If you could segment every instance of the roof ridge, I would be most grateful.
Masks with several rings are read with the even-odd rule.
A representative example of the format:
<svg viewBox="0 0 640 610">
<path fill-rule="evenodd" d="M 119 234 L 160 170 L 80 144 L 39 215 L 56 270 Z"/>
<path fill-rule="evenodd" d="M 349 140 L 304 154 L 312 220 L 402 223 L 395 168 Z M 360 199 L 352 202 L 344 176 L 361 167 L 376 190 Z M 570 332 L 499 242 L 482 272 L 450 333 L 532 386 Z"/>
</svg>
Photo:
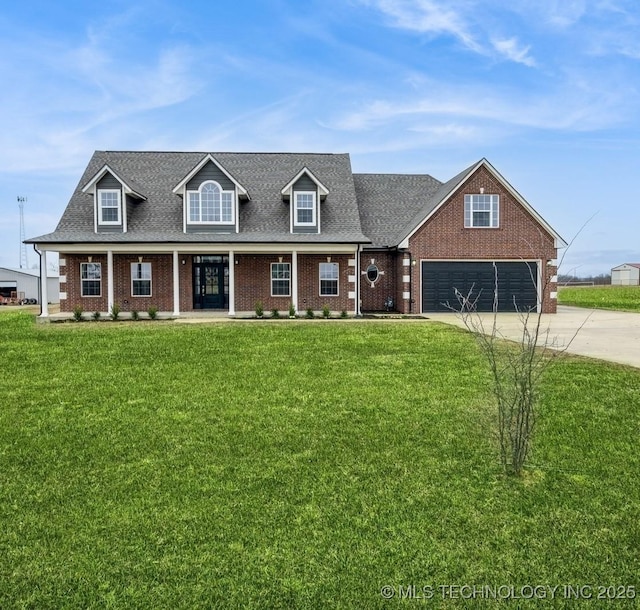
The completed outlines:
<svg viewBox="0 0 640 610">
<path fill-rule="evenodd" d="M 366 176 L 390 176 L 413 177 L 426 177 L 431 178 L 440 182 L 441 181 L 430 174 L 424 173 L 404 173 L 396 172 L 392 173 L 380 172 L 353 172 L 353 175 Z"/>
<path fill-rule="evenodd" d="M 95 150 L 96 153 L 115 153 L 134 154 L 138 155 L 145 154 L 177 154 L 181 155 L 188 154 L 198 154 L 205 155 L 209 154 L 249 155 L 294 155 L 339 156 L 350 156 L 349 152 L 300 152 L 248 151 L 219 151 L 175 150 L 147 150 L 143 151 L 135 150 Z"/>
</svg>

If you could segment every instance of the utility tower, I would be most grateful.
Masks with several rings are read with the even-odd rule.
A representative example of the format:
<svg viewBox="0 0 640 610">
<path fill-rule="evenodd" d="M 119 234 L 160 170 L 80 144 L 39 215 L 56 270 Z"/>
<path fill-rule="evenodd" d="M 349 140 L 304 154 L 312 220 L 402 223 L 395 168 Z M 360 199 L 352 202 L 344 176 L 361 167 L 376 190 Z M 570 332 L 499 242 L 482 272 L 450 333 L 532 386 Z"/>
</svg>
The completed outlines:
<svg viewBox="0 0 640 610">
<path fill-rule="evenodd" d="M 24 241 L 26 238 L 25 234 L 24 215 L 24 204 L 28 199 L 25 197 L 18 196 L 17 199 L 19 205 L 20 213 L 20 269 L 28 269 L 27 247 Z"/>
</svg>

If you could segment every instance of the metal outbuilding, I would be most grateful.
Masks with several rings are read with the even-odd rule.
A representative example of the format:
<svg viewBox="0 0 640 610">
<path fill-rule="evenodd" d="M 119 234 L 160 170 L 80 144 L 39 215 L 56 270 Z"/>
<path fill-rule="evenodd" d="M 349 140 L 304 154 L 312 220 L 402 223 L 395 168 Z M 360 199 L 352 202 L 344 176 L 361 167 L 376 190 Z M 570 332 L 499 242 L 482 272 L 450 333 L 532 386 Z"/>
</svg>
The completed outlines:
<svg viewBox="0 0 640 610">
<path fill-rule="evenodd" d="M 611 285 L 633 285 L 635 286 L 640 285 L 640 263 L 627 263 L 614 267 L 611 271 Z"/>
<path fill-rule="evenodd" d="M 40 288 L 39 284 L 40 274 L 38 270 L 32 269 L 17 269 L 0 267 L 0 304 L 12 302 L 17 303 L 21 302 L 40 303 Z M 48 303 L 59 303 L 59 277 L 57 273 L 49 271 L 47 275 L 47 291 Z"/>
</svg>

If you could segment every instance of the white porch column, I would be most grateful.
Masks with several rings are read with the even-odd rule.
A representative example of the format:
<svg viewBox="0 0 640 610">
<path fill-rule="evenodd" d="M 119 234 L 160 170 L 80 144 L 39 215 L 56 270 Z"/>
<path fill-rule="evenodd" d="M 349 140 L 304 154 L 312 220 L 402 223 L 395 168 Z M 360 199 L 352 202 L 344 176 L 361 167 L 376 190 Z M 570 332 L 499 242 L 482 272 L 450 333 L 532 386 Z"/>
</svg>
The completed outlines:
<svg viewBox="0 0 640 610">
<path fill-rule="evenodd" d="M 180 266 L 178 251 L 174 249 L 173 254 L 173 316 L 179 316 L 180 312 L 179 285 L 179 264 Z"/>
<path fill-rule="evenodd" d="M 291 280 L 292 284 L 291 297 L 293 305 L 298 314 L 298 266 L 297 251 L 293 250 L 291 254 L 292 263 L 291 267 L 292 271 L 292 276 Z"/>
<path fill-rule="evenodd" d="M 234 251 L 230 250 L 228 255 L 229 263 L 229 275 L 228 279 L 229 283 L 229 292 L 228 297 L 229 301 L 228 314 L 230 316 L 235 316 L 235 258 Z"/>
<path fill-rule="evenodd" d="M 47 251 L 43 250 L 41 254 L 40 277 L 40 287 L 41 309 L 40 317 L 49 317 L 48 304 L 47 277 Z"/>
<path fill-rule="evenodd" d="M 108 249 L 107 254 L 107 296 L 108 300 L 107 305 L 107 311 L 110 312 L 114 304 L 114 284 L 113 261 L 113 251 Z"/>
</svg>

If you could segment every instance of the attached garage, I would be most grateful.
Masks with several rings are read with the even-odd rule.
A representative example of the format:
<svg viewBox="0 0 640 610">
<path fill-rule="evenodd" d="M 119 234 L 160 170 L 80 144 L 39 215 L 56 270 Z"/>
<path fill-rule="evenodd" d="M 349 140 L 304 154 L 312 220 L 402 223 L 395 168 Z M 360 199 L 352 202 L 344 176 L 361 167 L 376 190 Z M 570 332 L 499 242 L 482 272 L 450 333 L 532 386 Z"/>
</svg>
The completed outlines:
<svg viewBox="0 0 640 610">
<path fill-rule="evenodd" d="M 538 303 L 538 264 L 534 261 L 505 262 L 501 261 L 423 261 L 421 271 L 422 299 L 422 312 L 449 311 L 446 304 L 458 309 L 459 305 L 456 295 L 456 289 L 464 296 L 470 295 L 473 300 L 477 298 L 476 305 L 478 311 L 493 312 L 496 272 L 498 289 L 497 294 L 498 300 L 497 311 L 536 310 Z"/>
</svg>

